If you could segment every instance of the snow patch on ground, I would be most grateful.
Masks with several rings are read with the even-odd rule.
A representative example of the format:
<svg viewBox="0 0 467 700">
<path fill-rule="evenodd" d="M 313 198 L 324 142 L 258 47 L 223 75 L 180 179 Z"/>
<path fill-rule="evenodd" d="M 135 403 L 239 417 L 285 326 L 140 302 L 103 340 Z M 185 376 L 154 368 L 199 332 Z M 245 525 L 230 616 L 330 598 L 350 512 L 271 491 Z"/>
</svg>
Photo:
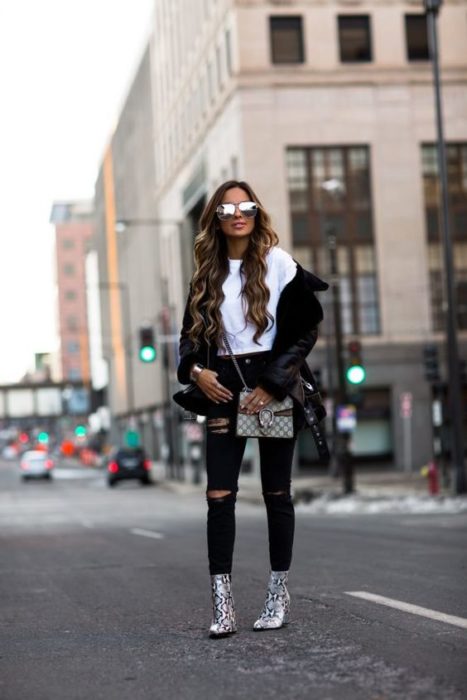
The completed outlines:
<svg viewBox="0 0 467 700">
<path fill-rule="evenodd" d="M 344 496 L 327 495 L 319 496 L 307 504 L 301 503 L 296 504 L 295 509 L 297 513 L 322 514 L 379 514 L 383 513 L 438 514 L 452 514 L 467 513 L 467 498 L 463 497 L 433 496 L 412 495 L 406 496 L 368 497 L 358 495 Z"/>
</svg>

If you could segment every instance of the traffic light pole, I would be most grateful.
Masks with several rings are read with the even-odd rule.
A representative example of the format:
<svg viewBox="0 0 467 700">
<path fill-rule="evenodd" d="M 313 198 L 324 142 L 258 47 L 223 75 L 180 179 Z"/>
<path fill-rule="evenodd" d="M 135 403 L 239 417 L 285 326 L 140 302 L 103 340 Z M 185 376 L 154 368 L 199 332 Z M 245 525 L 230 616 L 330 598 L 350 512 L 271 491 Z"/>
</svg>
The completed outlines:
<svg viewBox="0 0 467 700">
<path fill-rule="evenodd" d="M 442 105 L 441 92 L 437 27 L 437 19 L 442 0 L 425 0 L 430 51 L 432 61 L 435 98 L 438 161 L 442 202 L 442 228 L 447 306 L 446 313 L 447 352 L 448 358 L 448 385 L 451 425 L 451 455 L 454 474 L 455 493 L 460 494 L 467 493 L 467 486 L 464 459 L 462 404 L 459 355 L 457 337 L 457 311 L 456 292 L 454 282 L 453 248 L 450 230 L 446 152 L 443 129 Z"/>
<path fill-rule="evenodd" d="M 338 378 L 336 390 L 334 396 L 333 437 L 333 451 L 337 464 L 337 471 L 343 478 L 343 490 L 346 495 L 354 492 L 353 467 L 352 456 L 349 450 L 349 442 L 350 436 L 348 432 L 339 433 L 337 423 L 337 406 L 347 404 L 347 389 L 344 370 L 343 351 L 343 336 L 341 316 L 341 306 L 340 289 L 338 276 L 337 243 L 334 227 L 329 225 L 326 230 L 326 238 L 329 256 L 329 260 L 335 339 L 335 359 Z"/>
</svg>

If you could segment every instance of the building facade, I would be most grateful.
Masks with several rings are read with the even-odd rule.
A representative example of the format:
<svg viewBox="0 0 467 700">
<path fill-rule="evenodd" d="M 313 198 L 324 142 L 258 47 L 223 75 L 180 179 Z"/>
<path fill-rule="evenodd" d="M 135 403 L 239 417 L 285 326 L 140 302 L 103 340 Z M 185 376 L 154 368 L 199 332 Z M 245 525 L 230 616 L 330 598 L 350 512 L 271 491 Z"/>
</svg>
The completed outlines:
<svg viewBox="0 0 467 700">
<path fill-rule="evenodd" d="M 56 270 L 61 372 L 62 380 L 89 382 L 90 378 L 89 349 L 89 335 L 86 299 L 85 262 L 88 241 L 93 234 L 94 218 L 93 202 L 89 201 L 70 201 L 53 203 L 50 221 L 55 225 L 56 239 Z"/>
<path fill-rule="evenodd" d="M 249 180 L 270 212 L 282 245 L 307 267 L 326 278 L 329 273 L 327 236 L 330 230 L 336 235 L 342 323 L 346 342 L 359 339 L 368 376 L 358 394 L 358 425 L 352 445 L 356 460 L 393 463 L 400 469 L 417 469 L 431 458 L 433 447 L 431 386 L 424 379 L 423 346 L 436 342 L 443 356 L 444 300 L 439 222 L 433 85 L 422 2 L 323 2 L 291 0 L 177 0 L 156 3 L 151 66 L 153 110 L 154 198 L 158 216 L 184 222 L 166 243 L 171 271 L 168 295 L 180 323 L 191 267 L 192 239 L 203 204 L 218 184 L 231 177 Z M 467 15 L 465 3 L 444 2 L 439 21 L 444 109 L 462 354 L 466 351 L 467 309 Z M 330 381 L 333 337 L 329 307 L 321 339 L 309 359 L 312 368 L 321 369 L 325 387 Z M 304 432 L 300 445 L 300 461 L 304 469 L 314 458 L 310 437 Z M 329 179 L 339 184 L 332 194 L 322 185 Z"/>
<path fill-rule="evenodd" d="M 170 216 L 163 220 L 157 217 L 154 194 L 153 125 L 150 72 L 150 51 L 149 46 L 144 53 L 104 157 L 95 188 L 96 228 L 91 247 L 97 255 L 98 267 L 94 274 L 99 291 L 102 353 L 107 363 L 109 378 L 108 402 L 113 421 L 112 442 L 124 442 L 127 431 L 137 431 L 148 455 L 155 460 L 172 461 L 177 448 L 174 432 L 174 414 L 171 400 L 172 382 L 167 369 L 176 363 L 168 351 L 169 326 L 173 313 L 169 306 L 166 288 L 172 261 L 164 255 L 164 240 L 171 238 L 173 230 L 178 231 L 178 222 Z M 142 328 L 152 328 L 156 350 L 156 360 L 149 363 L 142 362 L 139 355 Z"/>
</svg>

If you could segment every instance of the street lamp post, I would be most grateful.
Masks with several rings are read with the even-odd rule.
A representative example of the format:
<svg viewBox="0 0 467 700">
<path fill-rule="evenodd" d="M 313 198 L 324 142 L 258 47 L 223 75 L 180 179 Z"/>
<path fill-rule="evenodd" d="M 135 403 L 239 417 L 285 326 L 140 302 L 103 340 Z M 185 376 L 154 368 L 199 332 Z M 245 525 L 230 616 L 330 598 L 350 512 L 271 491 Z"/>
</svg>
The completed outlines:
<svg viewBox="0 0 467 700">
<path fill-rule="evenodd" d="M 445 273 L 446 297 L 447 304 L 446 315 L 446 324 L 448 367 L 447 381 L 451 416 L 451 450 L 455 492 L 461 494 L 467 492 L 467 486 L 464 461 L 464 453 L 462 404 L 459 354 L 457 336 L 457 307 L 456 292 L 454 280 L 453 247 L 450 229 L 446 151 L 444 137 L 439 59 L 437 25 L 437 20 L 442 0 L 424 0 L 426 14 L 430 52 L 433 69 L 433 76 L 435 95 L 438 164 L 440 180 L 442 211 L 442 233 Z"/>
<path fill-rule="evenodd" d="M 333 405 L 333 455 L 336 462 L 337 472 L 343 479 L 343 490 L 346 495 L 354 492 L 353 467 L 352 456 L 349 450 L 349 443 L 350 435 L 346 432 L 339 432 L 337 422 L 337 407 L 348 403 L 348 398 L 343 355 L 343 334 L 341 314 L 341 304 L 337 250 L 337 237 L 335 227 L 329 222 L 325 222 L 325 238 L 328 251 L 331 292 L 333 309 L 335 344 L 335 362 L 337 377 L 337 382 L 334 388 Z M 337 198 L 344 192 L 343 182 L 333 178 L 322 182 L 322 188 L 330 197 Z"/>
<path fill-rule="evenodd" d="M 166 374 L 165 390 L 167 395 L 165 410 L 168 425 L 166 433 L 170 451 L 170 477 L 181 478 L 181 455 L 177 431 L 177 417 L 171 396 L 175 389 L 173 377 L 175 373 L 175 352 L 167 352 L 167 365 L 164 369 Z M 179 232 L 182 225 L 181 221 L 174 219 L 144 218 L 121 218 L 116 221 L 115 230 L 119 233 L 123 233 L 129 228 L 139 226 L 146 226 L 158 228 L 164 226 L 175 226 Z M 173 312 L 168 300 L 168 279 L 164 278 L 161 290 L 163 305 L 161 315 L 161 323 L 164 327 L 164 343 L 173 343 L 172 334 L 167 332 L 167 328 L 171 328 Z"/>
</svg>

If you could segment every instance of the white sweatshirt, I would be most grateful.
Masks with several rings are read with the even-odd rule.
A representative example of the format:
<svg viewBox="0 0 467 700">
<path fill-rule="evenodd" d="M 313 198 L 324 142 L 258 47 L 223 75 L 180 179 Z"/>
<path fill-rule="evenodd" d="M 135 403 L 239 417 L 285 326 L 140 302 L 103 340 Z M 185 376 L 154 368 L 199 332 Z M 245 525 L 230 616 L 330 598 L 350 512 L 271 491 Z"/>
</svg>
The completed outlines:
<svg viewBox="0 0 467 700">
<path fill-rule="evenodd" d="M 243 354 L 267 351 L 271 349 L 276 333 L 276 323 L 272 324 L 270 320 L 266 330 L 255 344 L 253 337 L 256 331 L 256 327 L 245 319 L 245 310 L 246 300 L 242 298 L 241 292 L 242 286 L 242 276 L 240 272 L 242 261 L 229 259 L 229 273 L 222 287 L 225 297 L 220 309 L 225 330 L 234 354 Z M 291 256 L 285 251 L 277 247 L 272 247 L 267 256 L 267 270 L 265 282 L 270 292 L 270 296 L 267 308 L 269 312 L 275 320 L 278 301 L 283 288 L 295 277 L 297 265 Z M 223 355 L 228 354 L 225 349 L 220 349 L 219 354 Z"/>
</svg>

